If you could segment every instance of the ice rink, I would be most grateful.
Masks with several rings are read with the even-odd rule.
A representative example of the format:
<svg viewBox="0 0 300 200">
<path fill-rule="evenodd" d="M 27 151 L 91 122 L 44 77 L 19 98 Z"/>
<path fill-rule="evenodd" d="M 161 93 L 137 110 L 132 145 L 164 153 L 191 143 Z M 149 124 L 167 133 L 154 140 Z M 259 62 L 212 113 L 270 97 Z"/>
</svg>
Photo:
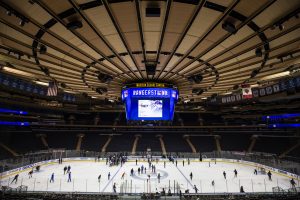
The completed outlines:
<svg viewBox="0 0 300 200">
<path fill-rule="evenodd" d="M 21 172 L 17 183 L 11 183 L 15 174 L 2 178 L 1 185 L 3 185 L 15 188 L 21 185 L 28 186 L 28 191 L 53 191 L 76 192 L 112 192 L 114 182 L 118 193 L 135 193 L 152 192 L 161 191 L 164 187 L 167 193 L 170 188 L 172 193 L 178 193 L 179 189 L 183 192 L 188 188 L 190 193 L 195 193 L 194 184 L 198 189 L 198 193 L 212 193 L 239 192 L 240 186 L 244 187 L 245 192 L 272 192 L 272 188 L 278 186 L 283 189 L 287 189 L 291 187 L 289 180 L 292 179 L 286 175 L 272 171 L 272 181 L 268 180 L 267 175 L 258 174 L 254 175 L 255 166 L 247 165 L 239 163 L 223 162 L 225 161 L 215 163 L 206 161 L 191 161 L 189 165 L 186 159 L 184 167 L 181 159 L 177 165 L 165 160 L 166 165 L 164 168 L 164 161 L 153 161 L 152 164 L 156 166 L 156 173 L 152 173 L 147 161 L 139 161 L 137 165 L 134 160 L 127 162 L 122 166 L 115 166 L 109 167 L 105 161 L 96 162 L 93 160 L 71 160 L 62 164 L 52 163 L 41 166 L 41 171 L 33 173 L 33 177 L 29 178 L 28 173 L 30 169 Z M 68 175 L 64 175 L 63 168 L 69 165 L 71 166 L 72 181 L 67 183 Z M 146 173 L 138 174 L 137 169 L 143 165 L 147 168 Z M 55 176 L 54 183 L 49 183 L 52 172 Z M 237 177 L 234 177 L 234 168 L 238 171 Z M 227 175 L 226 181 L 223 176 L 223 170 Z M 134 170 L 133 176 L 130 176 L 130 169 Z M 156 179 L 159 172 L 161 176 L 161 180 Z M 98 182 L 98 176 L 101 174 L 100 182 Z M 191 181 L 190 174 L 192 171 L 193 177 Z M 108 181 L 108 175 L 109 171 L 111 176 Z M 124 172 L 125 174 L 123 180 L 121 177 Z M 148 175 L 150 175 L 150 181 L 148 181 Z M 215 185 L 211 185 L 214 179 Z M 299 180 L 295 181 L 299 186 Z"/>
</svg>

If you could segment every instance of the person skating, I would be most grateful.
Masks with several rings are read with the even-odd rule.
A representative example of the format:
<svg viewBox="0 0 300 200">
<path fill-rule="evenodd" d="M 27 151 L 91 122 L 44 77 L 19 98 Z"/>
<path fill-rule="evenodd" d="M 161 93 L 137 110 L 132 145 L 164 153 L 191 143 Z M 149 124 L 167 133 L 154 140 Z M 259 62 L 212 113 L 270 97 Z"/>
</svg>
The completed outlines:
<svg viewBox="0 0 300 200">
<path fill-rule="evenodd" d="M 138 161 L 136 158 L 136 166 Z"/>
<path fill-rule="evenodd" d="M 211 185 L 214 186 L 215 184 L 214 180 L 212 180 Z"/>
<path fill-rule="evenodd" d="M 175 162 L 177 168 L 177 159 Z"/>
<path fill-rule="evenodd" d="M 195 184 L 194 187 L 195 193 L 198 193 L 198 189 Z"/>
<path fill-rule="evenodd" d="M 108 180 L 110 180 L 110 177 L 111 175 L 109 171 L 108 176 Z"/>
<path fill-rule="evenodd" d="M 71 171 L 69 171 L 68 176 L 68 181 L 66 182 L 71 182 Z"/>
<path fill-rule="evenodd" d="M 100 184 L 101 177 L 101 173 L 98 177 L 98 181 Z"/>
<path fill-rule="evenodd" d="M 254 174 L 257 175 L 258 171 L 257 173 L 257 169 L 254 169 Z"/>
<path fill-rule="evenodd" d="M 133 176 L 134 172 L 133 168 L 132 168 L 130 173 L 131 175 L 132 176 Z"/>
<path fill-rule="evenodd" d="M 290 180 L 290 182 L 292 186 L 292 188 L 295 188 L 296 183 L 293 178 Z"/>
<path fill-rule="evenodd" d="M 116 190 L 116 183 L 114 183 L 113 188 L 113 192 L 116 193 L 117 193 Z"/>
<path fill-rule="evenodd" d="M 17 174 L 13 177 L 15 178 L 12 180 L 11 185 L 15 180 L 16 185 L 18 180 L 19 174 Z"/>
<path fill-rule="evenodd" d="M 141 171 L 139 167 L 138 169 L 138 175 L 140 175 L 140 171 Z"/>
<path fill-rule="evenodd" d="M 272 181 L 272 173 L 269 171 L 267 174 L 270 181 Z"/>
<path fill-rule="evenodd" d="M 66 174 L 68 167 L 66 165 L 63 170 L 64 170 L 64 176 Z"/>
<path fill-rule="evenodd" d="M 237 171 L 235 168 L 234 173 L 234 177 L 237 177 L 238 172 Z"/>
<path fill-rule="evenodd" d="M 190 178 L 192 181 L 193 176 L 192 171 L 190 174 Z"/>
<path fill-rule="evenodd" d="M 67 168 L 67 173 L 70 172 L 71 168 L 70 164 Z"/>
<path fill-rule="evenodd" d="M 158 180 L 158 183 L 160 183 L 160 180 L 161 176 L 159 172 L 157 176 Z"/>
<path fill-rule="evenodd" d="M 122 181 L 123 180 L 125 176 L 125 172 L 124 171 L 121 177 Z"/>
<path fill-rule="evenodd" d="M 54 182 L 54 173 L 51 174 L 50 183 L 53 182 Z"/>
<path fill-rule="evenodd" d="M 190 165 L 190 159 L 188 157 L 188 165 Z"/>
<path fill-rule="evenodd" d="M 226 179 L 226 172 L 224 170 L 223 173 L 224 179 Z"/>
<path fill-rule="evenodd" d="M 164 169 L 166 166 L 166 162 L 164 160 Z"/>
<path fill-rule="evenodd" d="M 32 170 L 28 172 L 29 178 L 29 179 L 32 178 L 33 170 L 32 168 Z"/>
<path fill-rule="evenodd" d="M 169 187 L 167 196 L 172 196 L 171 189 Z"/>
<path fill-rule="evenodd" d="M 240 189 L 240 193 L 245 193 L 243 186 L 241 186 Z"/>
</svg>

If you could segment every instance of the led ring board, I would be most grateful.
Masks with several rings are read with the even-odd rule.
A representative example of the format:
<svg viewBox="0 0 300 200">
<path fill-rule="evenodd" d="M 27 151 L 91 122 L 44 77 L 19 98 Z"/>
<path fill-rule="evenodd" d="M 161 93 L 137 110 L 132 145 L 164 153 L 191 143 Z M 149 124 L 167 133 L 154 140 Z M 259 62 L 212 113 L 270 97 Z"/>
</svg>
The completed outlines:
<svg viewBox="0 0 300 200">
<path fill-rule="evenodd" d="M 165 85 L 160 83 L 159 84 L 153 83 L 139 83 L 134 85 L 124 87 L 122 91 L 122 101 L 125 103 L 126 115 L 127 120 L 133 121 L 146 120 L 151 120 L 151 121 L 155 120 L 172 121 L 174 115 L 175 105 L 178 99 L 178 89 L 171 87 L 165 87 Z"/>
</svg>

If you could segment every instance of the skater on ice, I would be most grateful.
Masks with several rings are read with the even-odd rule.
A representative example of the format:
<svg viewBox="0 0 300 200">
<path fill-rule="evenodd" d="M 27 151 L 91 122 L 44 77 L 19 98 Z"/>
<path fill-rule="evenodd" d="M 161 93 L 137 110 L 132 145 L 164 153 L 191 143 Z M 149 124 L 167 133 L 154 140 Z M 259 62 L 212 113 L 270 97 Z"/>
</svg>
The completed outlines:
<svg viewBox="0 0 300 200">
<path fill-rule="evenodd" d="M 157 176 L 158 180 L 158 183 L 160 183 L 160 180 L 161 176 L 159 172 Z"/>
<path fill-rule="evenodd" d="M 238 173 L 236 169 L 234 171 L 234 177 L 236 178 Z"/>
<path fill-rule="evenodd" d="M 64 170 L 64 176 L 66 174 L 68 167 L 66 165 L 63 170 Z"/>
<path fill-rule="evenodd" d="M 292 186 L 292 188 L 295 188 L 296 183 L 293 178 L 290 180 L 290 182 Z"/>
<path fill-rule="evenodd" d="M 192 171 L 190 174 L 190 178 L 192 181 L 193 176 Z"/>
<path fill-rule="evenodd" d="M 198 189 L 195 184 L 194 187 L 195 193 L 198 193 Z"/>
<path fill-rule="evenodd" d="M 241 186 L 240 189 L 240 193 L 245 193 L 243 186 Z"/>
<path fill-rule="evenodd" d="M 267 174 L 270 181 L 272 181 L 272 173 L 269 171 Z"/>
<path fill-rule="evenodd" d="M 33 170 L 33 168 L 30 172 L 29 170 L 28 176 L 29 174 L 29 179 L 32 178 Z"/>
<path fill-rule="evenodd" d="M 224 170 L 223 173 L 224 179 L 226 179 L 226 172 Z"/>
<path fill-rule="evenodd" d="M 132 177 L 134 172 L 133 168 L 132 168 L 130 172 L 130 173 Z"/>
<path fill-rule="evenodd" d="M 116 183 L 114 183 L 113 188 L 113 192 L 116 193 L 117 193 L 116 188 Z"/>
<path fill-rule="evenodd" d="M 108 176 L 108 180 L 110 180 L 110 177 L 111 175 L 109 171 Z"/>
<path fill-rule="evenodd" d="M 254 174 L 257 175 L 258 171 L 257 173 L 257 169 L 254 169 Z"/>
<path fill-rule="evenodd" d="M 50 183 L 54 182 L 54 173 L 51 174 Z"/>
<path fill-rule="evenodd" d="M 100 184 L 101 177 L 101 173 L 98 177 L 98 181 Z"/>
<path fill-rule="evenodd" d="M 13 183 L 15 180 L 16 185 L 18 180 L 19 174 L 16 174 L 14 177 L 14 178 L 11 183 Z"/>
<path fill-rule="evenodd" d="M 68 181 L 66 182 L 71 182 L 71 171 L 69 171 L 68 176 Z"/>
</svg>

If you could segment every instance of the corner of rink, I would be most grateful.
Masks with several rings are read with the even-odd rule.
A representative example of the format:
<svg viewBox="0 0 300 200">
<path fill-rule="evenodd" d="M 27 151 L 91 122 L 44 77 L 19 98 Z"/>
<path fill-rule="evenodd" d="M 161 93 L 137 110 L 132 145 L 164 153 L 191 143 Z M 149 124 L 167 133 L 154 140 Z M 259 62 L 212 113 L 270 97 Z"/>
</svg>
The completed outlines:
<svg viewBox="0 0 300 200">
<path fill-rule="evenodd" d="M 145 193 L 166 191 L 173 194 L 181 192 L 202 193 L 239 193 L 242 185 L 245 192 L 253 193 L 260 192 L 273 192 L 276 190 L 290 190 L 295 186 L 291 185 L 291 179 L 293 179 L 299 187 L 300 176 L 289 172 L 249 161 L 229 159 L 212 159 L 206 158 L 201 161 L 198 159 L 177 159 L 172 161 L 158 157 L 151 160 L 139 157 L 128 157 L 125 163 L 114 165 L 110 165 L 105 157 L 99 159 L 83 157 L 77 157 L 75 158 L 64 158 L 61 164 L 58 163 L 58 159 L 44 161 L 20 167 L 12 170 L 6 171 L 0 174 L 0 185 L 9 188 L 14 189 L 26 187 L 27 191 L 79 192 L 94 192 L 109 193 L 113 192 L 122 193 Z M 29 173 L 27 173 L 33 170 L 32 178 Z M 264 173 L 271 172 L 271 177 Z M 40 166 L 40 170 L 36 170 L 37 166 Z M 17 174 L 20 175 L 14 180 Z M 256 175 L 255 170 L 258 172 Z"/>
</svg>

